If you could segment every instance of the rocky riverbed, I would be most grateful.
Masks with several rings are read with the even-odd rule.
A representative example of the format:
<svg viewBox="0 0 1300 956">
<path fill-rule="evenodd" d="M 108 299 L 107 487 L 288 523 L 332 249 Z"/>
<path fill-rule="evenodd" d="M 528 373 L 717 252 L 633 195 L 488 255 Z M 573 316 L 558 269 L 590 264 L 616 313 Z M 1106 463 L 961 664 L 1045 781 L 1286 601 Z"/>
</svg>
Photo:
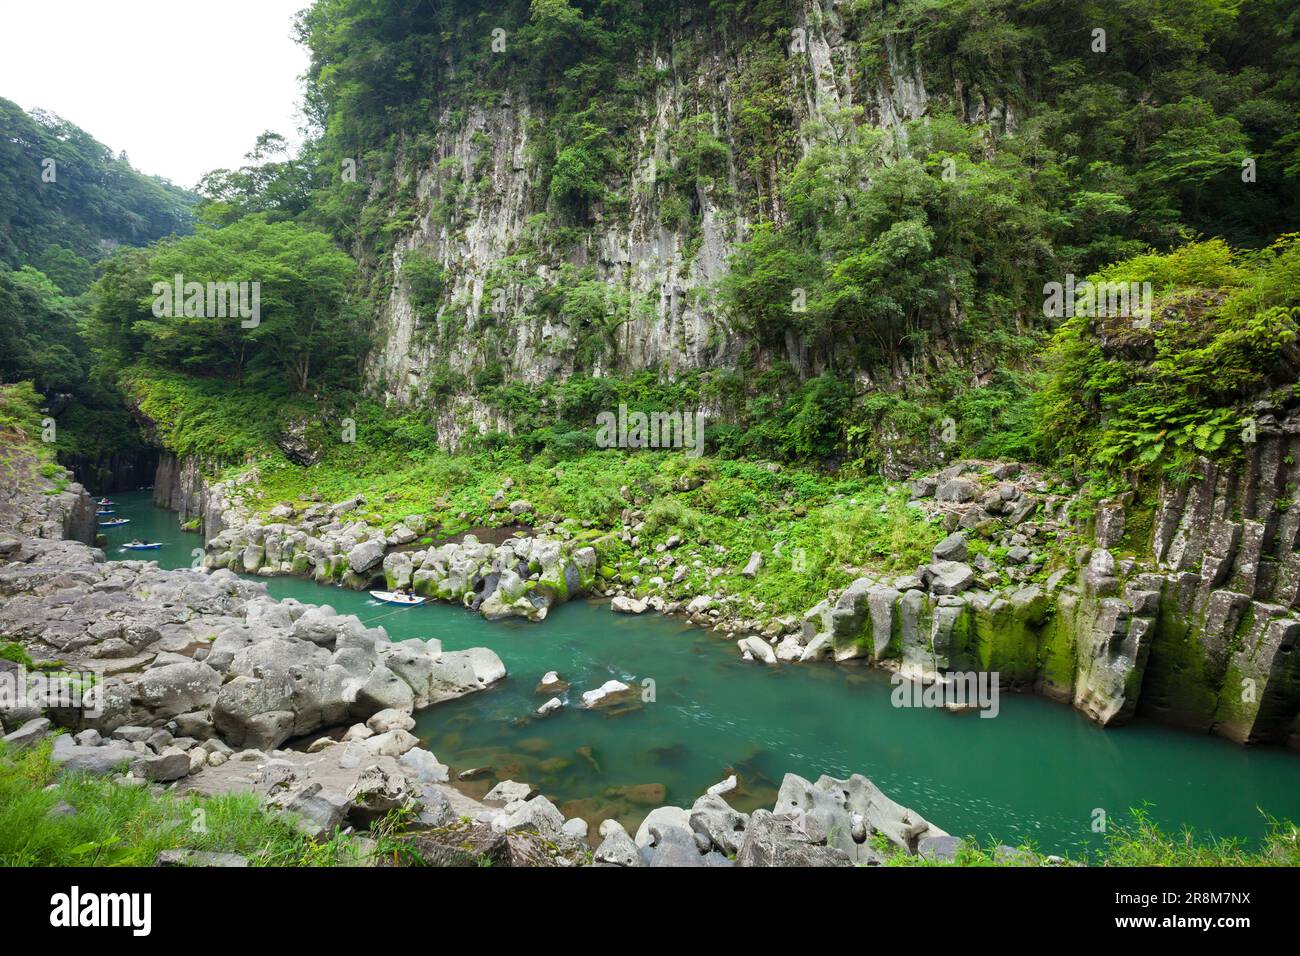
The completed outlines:
<svg viewBox="0 0 1300 956">
<path fill-rule="evenodd" d="M 6 749 L 22 751 L 54 735 L 52 758 L 63 771 L 106 775 L 119 785 L 209 794 L 256 792 L 271 812 L 285 813 L 312 837 L 327 838 L 340 829 L 363 830 L 399 808 L 413 822 L 404 838 L 423 861 L 438 864 L 661 866 L 844 865 L 881 863 L 887 849 L 951 860 L 959 843 L 855 774 L 846 780 L 785 777 L 773 811 L 735 812 L 724 797 L 736 780 L 724 781 L 687 807 L 656 807 L 633 835 L 609 819 L 593 835 L 582 818 L 567 819 L 527 782 L 502 781 L 478 801 L 452 787 L 448 769 L 411 734 L 414 712 L 466 694 L 486 692 L 507 673 L 496 653 L 484 648 L 445 653 L 437 641 L 391 641 L 384 631 L 326 607 L 271 599 L 263 586 L 224 569 L 162 570 L 154 562 L 108 562 L 102 550 L 63 537 L 70 516 L 89 508 L 89 498 L 78 485 L 56 493 L 33 474 L 3 502 L 7 528 L 0 529 L 0 631 L 43 667 L 95 676 L 88 710 L 48 696 L 48 684 L 2 702 L 0 718 Z M 541 555 L 570 554 L 568 566 L 542 559 L 542 568 L 573 567 L 582 559 L 575 553 L 542 547 Z M 194 857 L 172 862 L 229 864 L 235 861 Z M 305 750 L 285 747 L 311 734 L 319 735 Z M 16 679 L 22 668 L 7 662 L 4 677 Z M 522 564 L 524 554 L 504 549 Z"/>
</svg>

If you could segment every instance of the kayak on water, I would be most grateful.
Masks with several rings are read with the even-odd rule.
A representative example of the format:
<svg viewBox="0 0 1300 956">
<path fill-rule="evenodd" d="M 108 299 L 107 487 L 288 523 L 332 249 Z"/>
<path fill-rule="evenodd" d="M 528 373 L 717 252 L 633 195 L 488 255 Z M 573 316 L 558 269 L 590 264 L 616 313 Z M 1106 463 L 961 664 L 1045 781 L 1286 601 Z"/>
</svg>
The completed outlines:
<svg viewBox="0 0 1300 956">
<path fill-rule="evenodd" d="M 148 542 L 134 542 L 122 545 L 122 550 L 150 550 L 159 549 L 163 546 L 161 542 L 150 543 Z"/>
<path fill-rule="evenodd" d="M 96 511 L 96 516 L 107 516 L 114 515 L 115 511 L 112 509 L 101 509 Z"/>
<path fill-rule="evenodd" d="M 97 503 L 98 506 L 103 507 L 111 506 L 116 503 L 106 498 L 101 498 Z"/>
<path fill-rule="evenodd" d="M 375 599 L 384 603 L 406 606 L 419 606 L 426 602 L 426 598 L 413 595 L 406 595 L 390 592 L 373 590 L 368 593 Z"/>
<path fill-rule="evenodd" d="M 105 528 L 121 526 L 129 523 L 130 519 L 122 518 L 117 518 L 112 520 L 99 522 L 99 526 Z"/>
</svg>

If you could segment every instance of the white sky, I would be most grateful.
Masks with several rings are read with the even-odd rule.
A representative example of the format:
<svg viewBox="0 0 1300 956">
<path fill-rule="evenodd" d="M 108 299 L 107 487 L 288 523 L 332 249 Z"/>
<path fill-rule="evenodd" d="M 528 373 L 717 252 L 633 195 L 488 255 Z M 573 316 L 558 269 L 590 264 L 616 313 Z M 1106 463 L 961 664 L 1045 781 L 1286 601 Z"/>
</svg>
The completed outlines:
<svg viewBox="0 0 1300 956">
<path fill-rule="evenodd" d="M 0 95 L 28 110 L 43 108 L 79 126 L 117 153 L 125 149 L 133 166 L 144 173 L 161 175 L 189 189 L 210 169 L 241 165 L 259 133 L 268 128 L 284 135 L 295 145 L 300 141 L 301 75 L 307 70 L 308 54 L 292 39 L 292 17 L 312 0 L 0 0 Z"/>
</svg>

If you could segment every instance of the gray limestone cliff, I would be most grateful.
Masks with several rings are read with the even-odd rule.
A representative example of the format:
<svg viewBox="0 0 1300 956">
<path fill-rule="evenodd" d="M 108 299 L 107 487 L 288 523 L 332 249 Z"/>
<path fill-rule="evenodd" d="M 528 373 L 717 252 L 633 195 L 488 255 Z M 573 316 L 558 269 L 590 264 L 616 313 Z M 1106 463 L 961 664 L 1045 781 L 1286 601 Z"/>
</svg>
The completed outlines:
<svg viewBox="0 0 1300 956">
<path fill-rule="evenodd" d="M 562 244 L 551 229 L 537 225 L 547 211 L 536 187 L 542 173 L 530 147 L 529 130 L 548 119 L 526 90 L 507 90 L 496 105 L 458 104 L 432 123 L 433 151 L 414 179 L 421 212 L 413 228 L 395 242 L 391 266 L 378 280 L 387 285 L 367 374 L 371 387 L 393 402 L 422 404 L 435 410 L 440 440 L 451 446 L 477 430 L 510 430 L 504 415 L 483 401 L 474 379 L 491 370 L 503 383 L 533 385 L 567 376 L 580 366 L 594 376 L 653 370 L 671 376 L 694 370 L 733 367 L 748 343 L 728 327 L 711 294 L 738 242 L 746 239 L 755 214 L 781 221 L 780 194 L 745 198 L 744 170 L 737 168 L 736 117 L 742 111 L 748 53 L 705 31 L 703 17 L 684 7 L 675 30 L 628 68 L 656 67 L 658 80 L 636 103 L 626 133 L 637 145 L 638 160 L 605 185 L 626 199 L 625 207 L 595 210 L 595 226 L 572 247 Z M 787 60 L 794 160 L 813 145 L 808 121 L 860 107 L 864 122 L 903 137 L 903 122 L 924 117 L 932 101 L 920 70 L 903 44 L 888 38 L 867 54 L 846 35 L 841 5 L 833 0 L 805 0 L 792 4 L 793 23 L 803 34 L 806 51 Z M 688 224 L 669 214 L 670 192 L 661 187 L 666 172 L 681 164 L 676 138 L 684 122 L 701 114 L 715 117 L 713 130 L 729 156 L 723 176 L 697 184 L 693 201 L 699 215 Z M 624 308 L 619 323 L 592 348 L 581 322 L 537 305 L 540 299 L 584 268 L 621 298 Z M 1015 128 L 1010 106 L 959 90 L 944 93 L 970 121 L 996 120 L 1006 129 Z M 413 256 L 437 265 L 441 285 L 435 305 L 420 302 L 402 268 Z M 825 360 L 792 335 L 779 356 L 804 375 L 819 373 Z M 943 328 L 934 337 L 936 349 L 948 347 Z M 876 64 L 868 76 L 861 63 Z M 884 374 L 908 375 L 903 367 Z"/>
</svg>

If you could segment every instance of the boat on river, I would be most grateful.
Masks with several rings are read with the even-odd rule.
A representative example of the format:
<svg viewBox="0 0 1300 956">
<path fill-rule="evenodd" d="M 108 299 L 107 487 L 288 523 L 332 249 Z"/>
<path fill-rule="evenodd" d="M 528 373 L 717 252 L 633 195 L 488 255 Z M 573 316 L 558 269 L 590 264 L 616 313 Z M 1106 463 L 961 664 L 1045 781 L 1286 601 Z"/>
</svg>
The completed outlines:
<svg viewBox="0 0 1300 956">
<path fill-rule="evenodd" d="M 100 521 L 98 525 L 102 528 L 107 528 L 118 527 L 129 523 L 130 519 L 124 518 L 116 518 L 108 521 Z"/>
<path fill-rule="evenodd" d="M 391 592 L 373 590 L 368 593 L 375 599 L 383 603 L 404 606 L 418 606 L 426 603 L 426 598 L 414 595 Z"/>
<path fill-rule="evenodd" d="M 122 550 L 132 551 L 151 550 L 156 550 L 162 547 L 162 542 L 141 542 L 139 543 L 131 543 L 122 545 Z"/>
</svg>

